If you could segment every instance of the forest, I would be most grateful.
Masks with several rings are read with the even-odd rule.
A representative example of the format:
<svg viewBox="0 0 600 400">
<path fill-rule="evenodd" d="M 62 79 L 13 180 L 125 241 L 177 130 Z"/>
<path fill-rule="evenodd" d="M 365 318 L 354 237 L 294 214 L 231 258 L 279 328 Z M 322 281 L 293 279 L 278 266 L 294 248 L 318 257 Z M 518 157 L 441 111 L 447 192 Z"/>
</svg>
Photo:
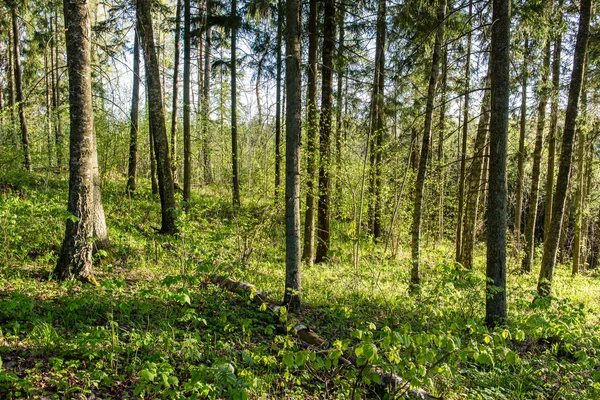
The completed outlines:
<svg viewBox="0 0 600 400">
<path fill-rule="evenodd" d="M 586 0 L 0 0 L 0 398 L 7 399 L 596 399 L 600 398 L 600 93 L 600 21 L 597 3 Z"/>
</svg>

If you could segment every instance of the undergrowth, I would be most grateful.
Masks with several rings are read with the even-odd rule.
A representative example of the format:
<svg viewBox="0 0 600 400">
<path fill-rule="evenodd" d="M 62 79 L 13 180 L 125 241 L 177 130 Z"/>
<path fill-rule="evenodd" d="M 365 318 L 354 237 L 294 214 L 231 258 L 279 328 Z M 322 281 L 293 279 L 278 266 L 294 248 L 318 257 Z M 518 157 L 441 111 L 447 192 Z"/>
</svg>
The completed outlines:
<svg viewBox="0 0 600 400">
<path fill-rule="evenodd" d="M 105 181 L 103 197 L 112 247 L 95 255 L 95 270 L 101 287 L 51 279 L 64 230 L 67 183 L 63 176 L 4 174 L 0 179 L 0 398 L 171 398 L 294 399 L 403 398 L 407 387 L 386 387 L 380 380 L 381 372 L 397 374 L 416 388 L 447 399 L 600 399 L 598 279 L 593 272 L 571 279 L 567 266 L 558 266 L 553 297 L 533 301 L 536 275 L 521 275 L 509 264 L 509 322 L 491 331 L 483 325 L 485 275 L 483 248 L 478 250 L 475 269 L 471 272 L 452 262 L 452 243 L 431 244 L 424 252 L 424 282 L 418 296 L 408 293 L 408 253 L 390 257 L 383 245 L 361 240 L 360 263 L 354 263 L 352 238 L 346 234 L 348 221 L 335 221 L 332 257 L 328 265 L 303 266 L 303 322 L 330 342 L 327 348 L 309 348 L 296 339 L 285 318 L 255 306 L 249 298 L 229 293 L 209 283 L 207 273 L 217 273 L 254 284 L 271 299 L 282 299 L 284 276 L 284 217 L 272 199 L 245 199 L 243 208 L 234 212 L 227 197 L 205 191 L 193 195 L 191 212 L 178 216 L 180 234 L 173 238 L 154 233 L 160 218 L 157 199 L 144 187 L 132 198 L 125 196 L 122 184 Z M 353 359 L 357 367 L 345 366 L 342 359 Z"/>
</svg>

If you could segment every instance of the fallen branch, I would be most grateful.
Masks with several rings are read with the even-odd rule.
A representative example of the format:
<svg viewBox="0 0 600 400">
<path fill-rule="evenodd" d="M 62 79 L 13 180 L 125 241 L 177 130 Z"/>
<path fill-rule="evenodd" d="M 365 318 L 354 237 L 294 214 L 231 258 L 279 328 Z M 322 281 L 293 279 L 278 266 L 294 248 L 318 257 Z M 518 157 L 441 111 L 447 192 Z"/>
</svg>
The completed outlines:
<svg viewBox="0 0 600 400">
<path fill-rule="evenodd" d="M 256 289 L 254 285 L 244 282 L 233 280 L 221 275 L 214 274 L 209 276 L 209 280 L 214 284 L 236 294 L 243 295 L 248 295 L 253 302 L 259 306 L 265 305 L 265 307 L 278 316 L 280 307 L 265 295 Z M 385 372 L 379 367 L 372 368 L 379 376 L 381 381 L 381 385 L 390 388 L 391 391 L 397 391 L 405 394 L 413 398 L 428 400 L 438 400 L 441 398 L 430 395 L 426 390 L 410 388 L 410 384 L 396 374 Z M 294 314 L 288 314 L 288 326 L 291 324 L 293 331 L 300 340 L 308 345 L 325 349 L 329 348 L 329 343 L 306 325 L 301 323 Z M 342 364 L 357 367 L 356 358 L 352 357 L 345 358 L 343 356 L 338 359 Z"/>
<path fill-rule="evenodd" d="M 258 290 L 254 285 L 244 282 L 233 280 L 222 275 L 215 274 L 207 275 L 206 276 L 210 282 L 229 291 L 240 295 L 247 296 L 259 307 L 263 305 L 277 316 L 280 316 L 280 306 Z M 401 396 L 407 395 L 413 398 L 425 400 L 440 400 L 441 398 L 433 396 L 423 389 L 411 388 L 410 383 L 400 377 L 396 374 L 383 371 L 379 366 L 372 369 L 379 375 L 382 386 L 389 388 L 391 392 L 401 393 Z M 293 331 L 300 340 L 306 344 L 318 348 L 325 349 L 329 349 L 329 343 L 306 325 L 301 322 L 295 315 L 288 313 L 287 315 L 286 328 L 291 325 Z M 202 263 L 196 256 L 170 243 L 162 243 L 163 249 L 181 253 L 189 257 L 198 263 Z M 338 361 L 347 366 L 351 366 L 358 368 L 356 358 L 352 356 L 348 358 L 341 356 Z"/>
</svg>

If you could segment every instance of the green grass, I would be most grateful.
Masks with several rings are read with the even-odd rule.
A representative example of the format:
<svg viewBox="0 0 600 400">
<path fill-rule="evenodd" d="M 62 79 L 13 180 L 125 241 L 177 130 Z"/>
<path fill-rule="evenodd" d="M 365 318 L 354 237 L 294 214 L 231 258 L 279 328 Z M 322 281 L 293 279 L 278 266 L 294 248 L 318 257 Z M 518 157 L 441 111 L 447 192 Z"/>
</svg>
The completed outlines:
<svg viewBox="0 0 600 400">
<path fill-rule="evenodd" d="M 139 194 L 128 199 L 121 182 L 106 181 L 102 194 L 113 247 L 94 258 L 99 287 L 51 280 L 64 229 L 67 184 L 65 176 L 3 174 L 0 183 L 12 185 L 0 197 L 0 398 L 79 398 L 81 394 L 107 398 L 216 398 L 249 399 L 316 398 L 397 398 L 403 393 L 378 386 L 375 368 L 394 373 L 437 396 L 452 399 L 599 399 L 600 285 L 594 271 L 572 279 L 568 266 L 558 266 L 554 286 L 554 298 L 532 304 L 537 275 L 520 276 L 515 259 L 509 262 L 508 296 L 510 322 L 492 331 L 483 326 L 485 276 L 483 248 L 478 249 L 475 271 L 467 271 L 452 262 L 452 242 L 424 248 L 423 286 L 418 297 L 408 293 L 408 249 L 402 248 L 395 259 L 384 253 L 383 246 L 363 240 L 359 264 L 354 264 L 347 222 L 336 220 L 331 263 L 302 269 L 303 321 L 333 345 L 328 349 L 307 348 L 281 326 L 280 317 L 259 309 L 251 300 L 225 291 L 209 283 L 205 273 L 217 273 L 251 283 L 274 299 L 282 299 L 284 276 L 284 213 L 268 199 L 247 199 L 237 215 L 230 206 L 227 194 L 202 191 L 193 196 L 191 213 L 179 217 L 180 234 L 175 238 L 154 234 L 160 218 L 157 198 L 150 194 L 145 181 Z M 359 369 L 340 367 L 339 356 L 355 358 Z M 167 241 L 182 251 L 170 251 L 161 245 Z"/>
</svg>

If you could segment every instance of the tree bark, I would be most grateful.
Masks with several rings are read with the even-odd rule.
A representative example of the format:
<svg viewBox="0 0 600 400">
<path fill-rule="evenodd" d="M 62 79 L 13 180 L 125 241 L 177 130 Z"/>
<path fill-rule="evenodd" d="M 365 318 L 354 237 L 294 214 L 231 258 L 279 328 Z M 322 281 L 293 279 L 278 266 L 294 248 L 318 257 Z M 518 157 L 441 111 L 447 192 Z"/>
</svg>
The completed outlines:
<svg viewBox="0 0 600 400">
<path fill-rule="evenodd" d="M 185 204 L 185 209 L 189 210 L 191 198 L 191 172 L 192 167 L 191 162 L 191 141 L 190 110 L 191 106 L 190 93 L 190 80 L 191 70 L 190 66 L 191 60 L 191 46 L 190 42 L 191 32 L 191 19 L 190 0 L 184 0 L 184 54 L 183 77 L 183 108 L 184 150 L 184 181 L 183 200 Z"/>
<path fill-rule="evenodd" d="M 308 27 L 309 43 L 308 51 L 307 86 L 307 95 L 306 99 L 307 107 L 307 125 L 306 132 L 307 139 L 306 160 L 306 206 L 304 226 L 304 244 L 303 248 L 302 259 L 310 265 L 313 264 L 315 248 L 315 194 L 316 196 L 315 180 L 318 134 L 318 118 L 316 106 L 318 70 L 318 62 L 317 58 L 319 37 L 318 34 L 318 7 L 317 0 L 310 0 L 309 5 L 309 23 Z"/>
<path fill-rule="evenodd" d="M 470 89 L 470 65 L 472 38 L 472 32 L 470 28 L 467 37 L 467 44 L 465 70 L 465 88 L 463 114 L 462 136 L 461 147 L 461 157 L 459 183 L 458 202 L 458 211 L 456 237 L 455 250 L 456 253 L 455 258 L 458 262 L 462 262 L 462 255 L 461 255 L 463 235 L 463 227 L 465 195 L 466 167 L 466 157 L 468 136 L 469 116 L 470 109 L 469 104 L 470 97 L 469 93 Z M 469 3 L 469 26 L 471 25 L 472 13 L 472 0 Z"/>
<path fill-rule="evenodd" d="M 59 30 L 58 17 L 58 7 L 55 3 L 54 8 L 54 33 L 51 42 L 54 51 L 53 62 L 52 84 L 53 88 L 53 108 L 55 111 L 55 116 L 56 120 L 54 124 L 57 164 L 59 169 L 63 166 L 63 141 L 62 122 L 60 109 L 61 105 L 60 86 L 59 50 L 58 42 L 54 35 L 58 35 Z"/>
<path fill-rule="evenodd" d="M 137 7 L 138 17 L 140 21 L 140 32 L 146 68 L 146 87 L 148 94 L 149 122 L 153 140 L 154 151 L 157 167 L 158 182 L 161 205 L 161 232 L 167 234 L 176 234 L 174 189 L 170 159 L 168 149 L 168 141 L 166 132 L 162 94 L 158 61 L 154 41 L 151 12 L 151 0 L 137 0 Z"/>
<path fill-rule="evenodd" d="M 275 192 L 278 193 L 278 189 L 281 183 L 280 173 L 281 167 L 281 154 L 280 150 L 281 144 L 281 106 L 282 98 L 281 100 L 282 60 L 282 53 L 281 49 L 282 45 L 283 27 L 283 22 L 284 18 L 283 11 L 282 0 L 277 0 L 278 19 L 277 24 L 277 47 L 276 84 L 276 104 L 275 127 Z"/>
<path fill-rule="evenodd" d="M 464 216 L 464 233 L 462 242 L 461 257 L 461 262 L 464 267 L 471 270 L 473 266 L 473 255 L 477 233 L 477 227 L 478 209 L 480 194 L 480 189 L 484 176 L 483 167 L 485 155 L 485 143 L 488 136 L 490 119 L 490 101 L 491 97 L 490 90 L 486 90 L 482 101 L 480 118 L 478 124 L 477 133 L 474 146 L 472 163 L 469 169 L 469 181 L 466 198 L 466 204 Z M 485 84 L 489 87 L 491 79 L 488 66 L 488 72 Z"/>
<path fill-rule="evenodd" d="M 139 45 L 139 39 L 137 17 L 136 18 L 136 25 L 134 37 L 133 58 L 132 94 L 130 118 L 130 140 L 129 151 L 128 174 L 127 186 L 126 187 L 127 193 L 131 194 L 135 192 L 136 188 L 137 168 L 137 145 L 138 129 L 139 125 L 138 121 L 139 105 L 140 66 Z"/>
<path fill-rule="evenodd" d="M 553 203 L 551 224 L 547 239 L 544 244 L 544 250 L 538 285 L 538 294 L 543 296 L 550 294 L 562 221 L 566 196 L 568 188 L 571 162 L 573 140 L 578 110 L 579 100 L 582 85 L 585 56 L 589 34 L 589 26 L 591 10 L 591 0 L 581 0 L 580 17 L 569 92 L 562 143 L 559 169 Z"/>
<path fill-rule="evenodd" d="M 544 62 L 541 80 L 538 85 L 538 90 L 540 98 L 538 108 L 538 118 L 536 132 L 536 138 L 533 158 L 532 179 L 525 236 L 525 252 L 522 264 L 522 272 L 527 273 L 531 273 L 534 259 L 535 237 L 535 230 L 537 215 L 539 195 L 540 171 L 541 161 L 543 146 L 543 140 L 546 118 L 546 111 L 548 99 L 548 83 L 550 68 L 550 40 L 548 40 L 545 49 Z"/>
<path fill-rule="evenodd" d="M 14 64 L 13 62 L 14 72 L 15 86 L 16 102 L 18 110 L 20 124 L 21 142 L 24 159 L 24 166 L 27 171 L 32 171 L 32 164 L 29 146 L 29 137 L 27 125 L 25 117 L 23 92 L 20 53 L 20 36 L 17 18 L 18 18 L 16 4 L 11 9 L 11 15 L 13 39 L 13 50 Z"/>
<path fill-rule="evenodd" d="M 422 206 L 427 163 L 433 116 L 435 94 L 438 77 L 442 42 L 443 42 L 446 8 L 446 0 L 439 0 L 437 10 L 437 20 L 438 24 L 432 58 L 425 115 L 425 122 L 423 135 L 422 148 L 420 157 L 416 183 L 413 213 L 412 232 L 412 253 L 411 286 L 414 290 L 420 283 L 420 247 L 422 216 Z"/>
<path fill-rule="evenodd" d="M 586 90 L 587 64 L 588 63 L 584 62 L 584 69 L 582 81 L 581 98 L 581 115 L 579 123 L 578 132 L 579 139 L 578 152 L 577 187 L 575 197 L 575 219 L 572 266 L 572 276 L 578 275 L 580 269 L 580 265 L 582 245 L 582 215 L 584 206 L 583 202 L 584 194 L 584 177 L 586 138 L 587 94 Z"/>
<path fill-rule="evenodd" d="M 372 197 L 370 202 L 371 210 L 370 214 L 372 231 L 375 240 L 382 236 L 381 193 L 383 144 L 385 135 L 384 128 L 384 89 L 385 67 L 386 13 L 386 0 L 379 0 L 378 4 L 376 44 L 373 93 L 371 100 L 371 136 L 372 140 L 371 149 L 371 189 Z"/>
<path fill-rule="evenodd" d="M 509 75 L 510 57 L 510 0 L 493 0 L 493 7 L 491 49 L 491 106 L 490 129 L 490 148 L 489 169 L 494 172 L 489 174 L 489 190 L 487 216 L 487 263 L 486 308 L 485 323 L 489 326 L 494 326 L 506 320 L 506 220 L 507 202 L 506 169 L 510 83 Z"/>
<path fill-rule="evenodd" d="M 232 190 L 233 206 L 240 206 L 239 168 L 238 140 L 237 127 L 237 60 L 236 56 L 237 28 L 237 0 L 232 0 L 231 5 L 231 15 L 234 25 L 231 30 L 231 122 L 232 166 Z"/>
<path fill-rule="evenodd" d="M 174 183 L 174 188 L 176 191 L 179 185 L 178 181 L 177 164 L 177 123 L 178 101 L 178 84 L 180 53 L 181 14 L 181 9 L 182 7 L 181 0 L 177 0 L 176 13 L 174 51 L 174 64 L 173 75 L 172 98 L 171 131 L 171 145 L 170 150 L 172 167 L 172 172 Z"/>
<path fill-rule="evenodd" d="M 521 107 L 520 124 L 519 147 L 517 158 L 518 162 L 517 171 L 517 188 L 515 210 L 515 222 L 514 231 L 517 248 L 521 240 L 521 223 L 522 207 L 523 191 L 524 165 L 526 156 L 525 143 L 526 130 L 527 112 L 527 83 L 529 71 L 528 70 L 529 46 L 529 39 L 526 35 L 524 46 L 522 78 Z"/>
<path fill-rule="evenodd" d="M 65 0 L 64 9 L 66 29 L 67 59 L 69 75 L 70 133 L 70 170 L 68 212 L 72 215 L 67 219 L 65 235 L 59 258 L 54 273 L 61 280 L 74 278 L 97 285 L 93 275 L 92 263 L 93 210 L 94 206 L 93 157 L 95 152 L 91 81 L 91 50 L 89 10 L 87 0 Z"/>
<path fill-rule="evenodd" d="M 284 303 L 290 311 L 297 312 L 301 307 L 300 244 L 300 144 L 301 122 L 301 74 L 300 70 L 301 56 L 301 0 L 286 0 L 286 18 L 287 22 L 286 43 L 286 89 L 288 96 L 286 104 L 286 180 L 285 187 L 286 243 L 286 271 Z"/>
<path fill-rule="evenodd" d="M 327 260 L 330 243 L 330 191 L 331 151 L 330 146 L 332 127 L 333 78 L 333 63 L 335 47 L 335 7 L 334 0 L 325 0 L 324 7 L 324 29 L 322 84 L 322 91 L 320 119 L 320 141 L 319 145 L 320 155 L 318 188 L 319 194 L 317 208 L 318 219 L 317 230 L 317 244 L 315 262 L 320 263 Z"/>
<path fill-rule="evenodd" d="M 12 138 L 15 148 L 18 150 L 20 147 L 19 141 L 16 130 L 16 118 L 15 111 L 16 105 L 15 82 L 14 67 L 15 59 L 13 55 L 13 47 L 14 49 L 13 40 L 12 29 L 9 29 L 8 38 L 9 38 L 8 53 L 8 64 L 9 80 L 8 84 L 9 94 L 9 105 L 10 109 L 11 129 Z"/>
<path fill-rule="evenodd" d="M 346 7 L 342 2 L 338 9 L 339 29 L 337 46 L 336 67 L 337 82 L 336 105 L 336 119 L 335 142 L 335 191 L 335 204 L 340 204 L 337 200 L 342 198 L 342 188 L 340 176 L 342 161 L 342 136 L 344 128 L 343 120 L 344 116 L 342 112 L 344 103 L 343 92 L 343 85 L 345 64 L 344 55 L 345 29 L 345 21 Z"/>
<path fill-rule="evenodd" d="M 203 99 L 202 111 L 203 115 L 202 119 L 203 127 L 202 126 L 203 154 L 204 182 L 207 185 L 211 184 L 213 180 L 211 161 L 210 139 L 208 132 L 208 127 L 210 120 L 210 85 L 211 73 L 212 29 L 211 25 L 208 22 L 208 18 L 212 10 L 212 0 L 207 0 L 206 5 L 207 21 L 205 31 L 204 69 L 204 81 L 202 97 Z"/>
<path fill-rule="evenodd" d="M 441 242 L 444 237 L 444 215 L 445 193 L 445 182 L 446 176 L 443 165 L 444 165 L 444 141 L 446 130 L 446 106 L 447 96 L 448 54 L 448 46 L 445 45 L 442 63 L 442 72 L 440 106 L 440 112 L 438 134 L 438 145 L 437 149 L 438 167 L 438 186 L 439 190 L 438 197 L 438 228 L 436 238 L 436 242 Z"/>
<path fill-rule="evenodd" d="M 551 224 L 553 203 L 556 141 L 558 133 L 558 119 L 559 105 L 560 79 L 561 66 L 560 66 L 562 47 L 562 35 L 556 32 L 552 65 L 552 95 L 550 121 L 550 128 L 548 144 L 548 150 L 547 171 L 545 187 L 544 229 L 544 243 L 547 242 Z M 561 15 L 562 0 L 559 0 L 555 12 L 558 17 L 557 26 L 561 23 Z"/>
</svg>

